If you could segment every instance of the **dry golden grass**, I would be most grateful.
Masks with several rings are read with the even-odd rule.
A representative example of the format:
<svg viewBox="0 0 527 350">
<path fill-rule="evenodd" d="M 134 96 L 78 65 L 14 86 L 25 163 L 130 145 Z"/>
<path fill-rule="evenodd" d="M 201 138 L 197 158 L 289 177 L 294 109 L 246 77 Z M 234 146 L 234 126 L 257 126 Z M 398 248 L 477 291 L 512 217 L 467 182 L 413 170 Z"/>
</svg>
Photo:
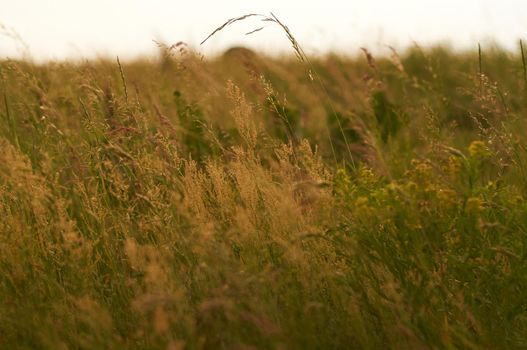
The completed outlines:
<svg viewBox="0 0 527 350">
<path fill-rule="evenodd" d="M 525 138 L 526 94 L 521 57 L 497 50 L 475 54 L 454 53 L 441 48 L 423 50 L 416 48 L 389 58 L 331 56 L 308 61 L 299 46 L 294 49 L 301 60 L 270 58 L 256 54 L 203 58 L 181 44 L 163 48 L 158 60 L 45 63 L 0 61 L 0 250 L 0 349 L 85 349 L 352 348 L 381 349 L 522 348 L 527 341 L 527 299 Z"/>
</svg>

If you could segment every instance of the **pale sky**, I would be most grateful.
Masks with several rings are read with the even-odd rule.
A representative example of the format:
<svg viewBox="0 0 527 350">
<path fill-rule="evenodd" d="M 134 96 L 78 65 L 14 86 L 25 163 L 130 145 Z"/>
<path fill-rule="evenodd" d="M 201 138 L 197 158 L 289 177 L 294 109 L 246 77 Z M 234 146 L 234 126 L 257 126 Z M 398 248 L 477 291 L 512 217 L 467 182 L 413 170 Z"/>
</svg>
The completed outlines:
<svg viewBox="0 0 527 350">
<path fill-rule="evenodd" d="M 209 33 L 228 19 L 248 13 L 274 14 L 287 25 L 308 54 L 324 53 L 329 50 L 355 55 L 362 45 L 375 52 L 382 51 L 389 45 L 401 48 L 416 42 L 424 46 L 439 42 L 450 42 L 455 48 L 475 48 L 478 42 L 487 43 L 492 39 L 504 47 L 515 50 L 519 38 L 527 39 L 527 0 L 326 0 L 322 1 L 258 0 L 188 1 L 141 0 L 0 0 L 0 58 L 21 56 L 27 53 L 36 60 L 94 57 L 104 55 L 129 58 L 154 52 L 156 48 L 153 39 L 170 44 L 183 41 L 207 55 L 234 45 L 243 45 L 268 52 L 290 52 L 290 44 L 277 26 L 271 25 L 251 36 L 243 34 L 262 25 L 256 19 L 234 25 L 219 33 L 202 46 L 198 45 Z M 12 38 L 18 34 L 28 48 Z"/>
</svg>

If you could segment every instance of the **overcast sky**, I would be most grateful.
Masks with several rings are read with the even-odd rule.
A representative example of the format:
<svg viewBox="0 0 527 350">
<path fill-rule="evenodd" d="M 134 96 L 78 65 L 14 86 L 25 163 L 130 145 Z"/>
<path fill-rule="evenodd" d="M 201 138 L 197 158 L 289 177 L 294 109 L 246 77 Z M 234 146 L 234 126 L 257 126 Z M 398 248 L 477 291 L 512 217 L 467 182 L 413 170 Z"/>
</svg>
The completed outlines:
<svg viewBox="0 0 527 350">
<path fill-rule="evenodd" d="M 183 41 L 207 54 L 236 45 L 244 45 L 266 51 L 290 52 L 289 43 L 277 26 L 269 26 L 251 36 L 244 36 L 245 32 L 263 25 L 254 20 L 232 26 L 219 33 L 200 48 L 199 43 L 215 28 L 231 17 L 256 12 L 266 14 L 272 12 L 289 27 L 307 53 L 322 53 L 329 50 L 355 54 L 361 45 L 377 52 L 390 45 L 401 48 L 416 42 L 423 45 L 446 41 L 459 48 L 475 48 L 478 42 L 487 43 L 492 39 L 510 49 L 515 49 L 519 38 L 527 39 L 527 0 L 325 0 L 321 1 L 259 0 L 187 1 L 147 0 L 0 0 L 0 24 L 4 26 L 0 31 L 0 57 L 18 57 L 28 50 L 31 57 L 39 60 L 108 55 L 128 58 L 153 52 L 156 47 L 152 40 L 162 41 L 168 44 Z M 28 49 L 12 36 L 20 35 Z"/>
</svg>

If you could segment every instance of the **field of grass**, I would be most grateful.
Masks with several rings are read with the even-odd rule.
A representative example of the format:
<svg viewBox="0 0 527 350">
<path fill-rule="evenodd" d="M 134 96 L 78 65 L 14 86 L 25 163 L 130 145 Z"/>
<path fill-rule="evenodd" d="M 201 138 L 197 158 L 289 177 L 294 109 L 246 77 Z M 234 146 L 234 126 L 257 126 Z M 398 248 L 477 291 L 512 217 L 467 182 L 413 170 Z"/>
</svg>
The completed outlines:
<svg viewBox="0 0 527 350">
<path fill-rule="evenodd" d="M 515 54 L 493 49 L 458 54 L 444 48 L 413 49 L 381 59 L 366 52 L 358 57 L 329 56 L 317 59 L 269 58 L 238 47 L 217 58 L 201 57 L 182 45 L 161 49 L 160 57 L 126 62 L 108 60 L 38 64 L 6 60 L 0 63 L 0 349 L 516 349 L 527 348 L 527 79 L 521 51 Z"/>
</svg>

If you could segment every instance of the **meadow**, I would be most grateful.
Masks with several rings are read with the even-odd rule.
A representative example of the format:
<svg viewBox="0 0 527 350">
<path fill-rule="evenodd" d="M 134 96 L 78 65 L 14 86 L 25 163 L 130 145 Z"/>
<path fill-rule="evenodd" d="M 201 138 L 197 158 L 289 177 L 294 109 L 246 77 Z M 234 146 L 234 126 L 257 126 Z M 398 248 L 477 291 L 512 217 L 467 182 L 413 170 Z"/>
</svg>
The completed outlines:
<svg viewBox="0 0 527 350">
<path fill-rule="evenodd" d="M 519 349 L 527 347 L 527 78 L 524 53 L 487 47 L 458 53 L 443 47 L 410 49 L 377 58 L 366 50 L 352 58 L 335 55 L 308 59 L 303 55 L 274 58 L 236 47 L 217 57 L 204 57 L 180 43 L 160 48 L 159 56 L 126 62 L 112 59 L 38 64 L 21 60 L 0 60 L 0 349 Z"/>
</svg>

